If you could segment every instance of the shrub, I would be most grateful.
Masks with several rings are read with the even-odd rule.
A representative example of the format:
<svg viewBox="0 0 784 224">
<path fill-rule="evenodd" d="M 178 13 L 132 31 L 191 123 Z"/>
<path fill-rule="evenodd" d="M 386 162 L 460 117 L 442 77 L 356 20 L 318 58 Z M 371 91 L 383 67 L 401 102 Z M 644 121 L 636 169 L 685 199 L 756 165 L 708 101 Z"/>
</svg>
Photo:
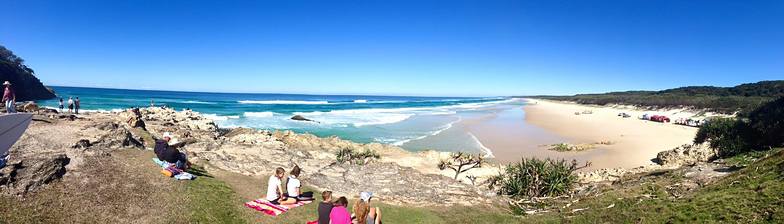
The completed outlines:
<svg viewBox="0 0 784 224">
<path fill-rule="evenodd" d="M 337 163 L 349 163 L 359 165 L 364 165 L 374 160 L 380 159 L 380 155 L 374 151 L 367 150 L 360 152 L 357 151 L 352 148 L 342 148 L 336 153 L 336 157 Z"/>
<path fill-rule="evenodd" d="M 474 168 L 479 168 L 483 165 L 484 161 L 483 156 L 479 154 L 472 154 L 462 152 L 450 153 L 450 157 L 445 160 L 441 160 L 438 165 L 439 170 L 444 170 L 448 168 L 454 171 L 455 173 L 454 179 L 457 179 L 459 174 L 467 171 Z"/>
<path fill-rule="evenodd" d="M 576 159 L 569 162 L 565 160 L 542 159 L 532 158 L 529 159 L 523 158 L 521 162 L 507 166 L 503 173 L 496 177 L 491 181 L 491 185 L 500 185 L 499 194 L 515 197 L 531 197 L 558 196 L 570 192 L 576 182 L 577 178 L 574 172 L 579 169 L 589 166 L 589 162 L 579 168 Z"/>
<path fill-rule="evenodd" d="M 745 122 L 731 118 L 717 118 L 700 127 L 694 139 L 694 143 L 699 144 L 708 143 L 710 147 L 717 150 L 718 156 L 722 158 L 735 155 L 744 152 L 749 151 L 753 148 L 750 142 L 751 135 L 751 130 Z"/>
<path fill-rule="evenodd" d="M 749 113 L 749 126 L 758 136 L 755 140 L 755 144 L 765 147 L 779 147 L 784 146 L 784 96 L 772 102 L 766 104 L 756 109 Z"/>
</svg>

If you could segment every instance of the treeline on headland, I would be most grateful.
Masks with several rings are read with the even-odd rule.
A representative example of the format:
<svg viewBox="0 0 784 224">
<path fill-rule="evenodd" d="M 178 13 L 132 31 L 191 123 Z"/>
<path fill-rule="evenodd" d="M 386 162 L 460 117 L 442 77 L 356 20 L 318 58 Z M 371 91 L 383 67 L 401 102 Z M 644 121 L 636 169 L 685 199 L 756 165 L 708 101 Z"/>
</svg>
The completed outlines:
<svg viewBox="0 0 784 224">
<path fill-rule="evenodd" d="M 34 74 L 34 70 L 27 66 L 22 58 L 17 56 L 10 50 L 1 45 L 0 46 L 0 83 L 7 81 L 11 83 L 12 87 L 15 91 L 17 101 L 39 100 L 55 98 L 55 95 L 51 89 L 46 88 Z"/>
<path fill-rule="evenodd" d="M 582 104 L 595 104 L 599 105 L 616 104 L 640 106 L 654 109 L 680 107 L 689 107 L 695 109 L 704 109 L 708 111 L 728 114 L 738 112 L 747 113 L 764 104 L 784 96 L 784 79 L 775 81 L 762 81 L 755 83 L 742 84 L 734 87 L 692 86 L 656 91 L 635 91 L 613 92 L 598 94 L 581 94 L 570 96 L 530 96 L 534 98 L 576 102 Z"/>
</svg>

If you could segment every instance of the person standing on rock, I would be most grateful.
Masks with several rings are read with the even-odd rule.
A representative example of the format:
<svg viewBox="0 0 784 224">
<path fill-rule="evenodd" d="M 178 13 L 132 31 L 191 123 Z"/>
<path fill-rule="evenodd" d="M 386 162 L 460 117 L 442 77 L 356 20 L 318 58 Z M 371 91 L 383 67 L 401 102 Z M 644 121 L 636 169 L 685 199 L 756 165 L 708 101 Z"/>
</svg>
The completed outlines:
<svg viewBox="0 0 784 224">
<path fill-rule="evenodd" d="M 64 102 L 62 98 L 63 97 L 59 97 L 59 111 L 61 114 L 64 108 Z"/>
<path fill-rule="evenodd" d="M 79 114 L 80 104 L 79 96 L 78 98 L 77 96 L 74 102 L 75 113 L 78 114 Z"/>
<path fill-rule="evenodd" d="M 7 114 L 8 113 L 16 113 L 15 105 L 16 99 L 15 93 L 11 86 L 11 84 L 9 81 L 5 81 L 3 84 L 5 87 L 3 97 L 3 101 L 5 105 Z"/>
<path fill-rule="evenodd" d="M 74 102 L 72 98 L 73 97 L 69 97 L 68 102 L 67 100 L 68 106 L 68 113 L 72 113 L 73 111 Z"/>
</svg>

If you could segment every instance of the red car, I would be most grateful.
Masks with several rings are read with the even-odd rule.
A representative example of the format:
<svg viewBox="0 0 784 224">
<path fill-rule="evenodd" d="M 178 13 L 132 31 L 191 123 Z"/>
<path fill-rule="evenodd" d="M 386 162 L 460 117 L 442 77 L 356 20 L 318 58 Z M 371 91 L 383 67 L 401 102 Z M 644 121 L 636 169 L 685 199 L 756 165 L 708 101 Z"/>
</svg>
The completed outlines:
<svg viewBox="0 0 784 224">
<path fill-rule="evenodd" d="M 664 123 L 665 122 L 670 122 L 670 118 L 667 117 L 662 115 L 654 115 L 650 117 L 651 122 L 652 121 L 660 122 Z"/>
</svg>

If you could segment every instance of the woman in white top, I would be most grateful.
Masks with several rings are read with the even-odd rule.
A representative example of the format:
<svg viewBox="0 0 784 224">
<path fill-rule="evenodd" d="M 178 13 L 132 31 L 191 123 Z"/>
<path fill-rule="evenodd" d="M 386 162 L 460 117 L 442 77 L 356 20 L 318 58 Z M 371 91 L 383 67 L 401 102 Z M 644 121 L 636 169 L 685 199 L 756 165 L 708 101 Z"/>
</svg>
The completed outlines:
<svg viewBox="0 0 784 224">
<path fill-rule="evenodd" d="M 308 201 L 313 200 L 313 192 L 301 192 L 301 183 L 298 177 L 301 173 L 301 169 L 297 166 L 295 166 L 290 173 L 291 174 L 287 181 L 287 193 L 288 197 L 294 198 L 298 201 Z"/>
<path fill-rule="evenodd" d="M 274 175 L 269 178 L 268 182 L 268 186 L 266 198 L 270 203 L 275 204 L 283 204 L 281 205 L 293 204 L 297 202 L 296 199 L 286 197 L 283 193 L 282 182 L 281 180 L 285 174 L 285 170 L 279 166 L 276 170 Z"/>
</svg>

